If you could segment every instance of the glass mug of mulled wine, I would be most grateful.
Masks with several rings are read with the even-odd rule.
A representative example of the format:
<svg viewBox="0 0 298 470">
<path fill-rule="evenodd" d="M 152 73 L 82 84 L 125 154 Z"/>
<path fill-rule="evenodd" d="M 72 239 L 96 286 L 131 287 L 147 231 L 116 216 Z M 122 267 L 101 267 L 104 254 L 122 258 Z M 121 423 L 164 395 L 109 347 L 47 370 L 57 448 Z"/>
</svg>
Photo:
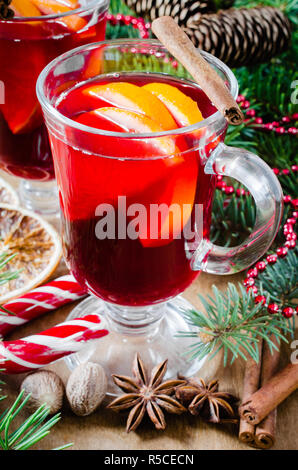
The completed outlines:
<svg viewBox="0 0 298 470">
<path fill-rule="evenodd" d="M 202 364 L 189 362 L 181 355 L 192 340 L 177 335 L 178 331 L 191 331 L 182 313 L 191 308 L 190 304 L 179 296 L 195 279 L 201 271 L 214 274 L 232 274 L 248 268 L 267 251 L 277 231 L 282 211 L 282 192 L 278 181 L 272 170 L 257 156 L 244 150 L 225 146 L 223 142 L 228 124 L 197 84 L 190 79 L 184 69 L 158 41 L 117 40 L 92 44 L 75 49 L 54 60 L 42 71 L 37 84 L 37 94 L 43 110 L 52 148 L 60 200 L 65 259 L 71 271 L 78 281 L 87 288 L 91 296 L 72 312 L 72 317 L 97 312 L 107 319 L 111 333 L 98 346 L 100 353 L 92 345 L 85 354 L 72 356 L 68 363 L 72 366 L 91 357 L 101 362 L 110 373 L 128 373 L 133 355 L 137 350 L 149 366 L 169 357 L 169 375 L 194 373 Z M 253 195 L 256 205 L 256 220 L 254 230 L 241 245 L 230 248 L 213 245 L 209 238 L 212 205 L 217 175 L 229 176 L 244 184 Z M 237 81 L 230 69 L 212 55 L 202 52 L 205 58 L 225 81 L 235 99 L 238 91 Z M 85 70 L 93 56 L 100 62 L 100 72 L 85 80 Z"/>
<path fill-rule="evenodd" d="M 36 95 L 36 81 L 43 68 L 55 57 L 72 48 L 105 38 L 106 16 L 109 0 L 73 0 L 67 2 L 36 0 L 13 0 L 10 6 L 15 11 L 15 17 L 0 22 L 0 169 L 20 179 L 20 194 L 23 205 L 45 215 L 55 214 L 59 209 L 52 156 L 46 129 L 43 123 L 42 113 Z"/>
</svg>

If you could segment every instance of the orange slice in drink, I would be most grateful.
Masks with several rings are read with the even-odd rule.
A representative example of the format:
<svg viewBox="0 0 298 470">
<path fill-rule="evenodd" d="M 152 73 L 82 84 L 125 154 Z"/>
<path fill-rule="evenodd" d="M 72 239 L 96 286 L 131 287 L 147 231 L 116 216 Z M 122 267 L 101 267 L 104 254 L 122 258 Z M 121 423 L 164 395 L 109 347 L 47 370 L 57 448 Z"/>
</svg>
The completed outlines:
<svg viewBox="0 0 298 470">
<path fill-rule="evenodd" d="M 133 111 L 120 108 L 112 107 L 103 107 L 95 110 L 94 113 L 99 116 L 103 116 L 122 127 L 124 131 L 138 134 L 143 133 L 163 132 L 164 128 L 157 122 L 150 117 L 146 115 L 138 113 Z M 172 147 L 171 150 L 175 152 L 175 147 Z"/>
<path fill-rule="evenodd" d="M 163 188 L 159 188 L 160 190 L 155 201 L 146 204 L 147 214 L 147 225 L 144 229 L 141 225 L 139 238 L 142 245 L 149 248 L 163 246 L 171 242 L 176 238 L 180 237 L 185 226 L 189 222 L 194 204 L 196 190 L 197 172 L 197 165 L 193 154 L 189 160 L 182 163 L 169 174 L 167 179 L 165 179 Z"/>
<path fill-rule="evenodd" d="M 120 108 L 112 107 L 102 107 L 90 112 L 89 115 L 93 115 L 93 118 L 105 119 L 112 124 L 119 126 L 122 130 L 122 132 L 139 134 L 148 133 L 163 132 L 164 128 L 157 122 L 146 115 Z M 169 165 L 176 164 L 181 158 L 179 154 L 180 150 L 175 146 L 175 139 L 168 137 L 155 137 L 151 139 L 140 139 L 130 143 L 131 147 L 127 149 L 127 140 L 126 142 L 127 156 L 132 156 L 131 153 L 132 147 L 134 147 L 133 152 L 135 157 L 139 157 L 143 158 L 153 156 L 174 156 L 171 158 L 166 158 L 165 161 Z M 102 129 L 102 121 L 99 121 L 98 127 Z M 117 142 L 117 146 L 119 146 L 121 142 Z"/>
<path fill-rule="evenodd" d="M 104 85 L 96 85 L 86 88 L 82 92 L 83 96 L 91 96 L 99 99 L 102 103 L 102 99 L 112 106 L 139 113 L 148 117 L 160 124 L 163 130 L 169 130 L 176 129 L 177 126 L 171 114 L 163 103 L 156 97 L 142 87 L 126 82 L 114 82 Z"/>
<path fill-rule="evenodd" d="M 79 2 L 72 0 L 59 0 L 61 1 L 53 0 L 31 0 L 32 4 L 44 15 L 48 15 L 64 13 L 70 12 L 70 11 L 79 7 Z M 78 15 L 67 15 L 60 18 L 59 20 L 66 25 L 69 30 L 75 32 L 80 30 L 84 28 L 87 24 L 86 20 Z"/>
<path fill-rule="evenodd" d="M 135 162 L 123 164 L 129 169 L 129 174 L 121 179 L 132 181 L 133 178 L 134 183 L 132 187 L 124 189 L 123 194 L 127 194 L 129 203 L 143 204 L 147 212 L 147 227 L 140 227 L 139 238 L 143 246 L 152 247 L 166 245 L 180 234 L 191 215 L 195 196 L 197 175 L 197 165 L 196 158 L 193 152 L 185 157 L 181 156 L 173 138 L 169 137 L 155 137 L 150 144 L 150 139 L 140 141 L 140 157 L 151 156 L 150 147 L 155 146 L 158 150 L 160 157 L 165 154 L 166 158 L 161 158 L 159 162 L 151 162 L 152 168 L 150 173 L 150 161 L 148 167 L 148 171 L 141 182 L 141 189 L 137 189 L 137 180 L 141 178 L 137 171 L 139 165 Z M 112 107 L 107 107 L 95 110 L 78 119 L 81 123 L 97 125 L 102 129 L 104 119 L 128 132 L 137 133 L 162 132 L 162 126 L 148 117 L 134 112 Z M 159 216 L 151 217 L 150 209 L 152 204 L 164 204 Z M 133 146 L 138 144 L 132 141 L 131 143 L 126 142 L 126 146 Z M 152 174 L 149 180 L 149 173 Z M 170 154 L 174 157 L 169 158 Z M 117 141 L 116 146 L 120 144 Z"/>
<path fill-rule="evenodd" d="M 84 63 L 84 68 L 82 72 L 83 77 L 82 78 L 86 80 L 87 79 L 92 78 L 102 73 L 104 52 L 104 47 L 100 47 L 98 46 L 97 48 L 89 52 L 84 58 L 85 64 Z"/>
<path fill-rule="evenodd" d="M 41 16 L 41 13 L 39 9 L 29 0 L 13 0 L 11 6 L 10 6 L 13 10 L 16 16 L 25 17 L 36 17 Z"/>
<path fill-rule="evenodd" d="M 167 108 L 171 113 L 177 123 L 180 127 L 188 126 L 194 124 L 203 120 L 203 117 L 196 102 L 177 88 L 171 85 L 163 83 L 154 82 L 144 85 L 142 88 L 146 90 L 159 99 Z"/>
<path fill-rule="evenodd" d="M 8 105 L 1 105 L 0 108 L 2 110 L 4 117 L 10 128 L 13 134 L 19 134 L 29 132 L 31 131 L 40 125 L 42 121 L 42 114 L 38 103 L 34 103 L 33 99 L 29 97 L 25 97 L 21 107 L 18 107 L 13 109 Z"/>
<path fill-rule="evenodd" d="M 186 148 L 177 147 L 175 138 L 171 136 L 167 136 L 155 137 L 146 139 L 142 138 L 137 138 L 137 135 L 143 133 L 157 133 L 165 131 L 161 125 L 147 116 L 136 112 L 114 107 L 102 107 L 72 118 L 76 121 L 82 124 L 105 131 L 136 134 L 136 138 L 120 138 L 104 135 L 94 135 L 91 137 L 87 134 L 83 134 L 77 135 L 75 131 L 70 137 L 73 141 L 74 146 L 83 146 L 91 153 L 108 157 L 144 159 L 163 157 L 169 157 L 164 159 L 163 166 L 172 166 L 184 160 L 179 153 Z"/>
<path fill-rule="evenodd" d="M 32 44 L 29 56 L 23 53 L 23 49 L 17 51 L 13 59 L 17 65 L 17 68 L 12 66 L 4 67 L 1 71 L 1 78 L 5 85 L 5 102 L 0 105 L 0 109 L 9 127 L 13 134 L 20 134 L 29 132 L 42 124 L 42 113 L 37 99 L 34 85 L 40 72 L 47 62 L 43 49 L 38 44 Z M 21 78 L 19 71 L 22 71 Z M 35 43 L 39 41 L 33 41 Z"/>
<path fill-rule="evenodd" d="M 195 200 L 197 184 L 198 168 L 197 153 L 194 151 L 190 151 L 176 159 L 172 166 L 165 162 L 168 159 L 161 159 L 161 163 L 166 164 L 162 179 L 157 178 L 145 190 L 137 194 L 137 198 L 132 202 L 140 202 L 146 207 L 147 215 L 147 224 L 139 226 L 139 239 L 142 245 L 149 248 L 163 246 L 182 236 L 183 228 L 189 223 Z M 151 162 L 151 172 L 158 174 L 158 167 L 154 168 L 155 162 Z"/>
<path fill-rule="evenodd" d="M 30 1 L 40 10 L 42 14 L 46 15 L 57 14 L 66 12 L 70 11 L 79 7 L 79 3 L 77 1 L 63 0 L 28 0 Z"/>
<path fill-rule="evenodd" d="M 180 90 L 174 86 L 164 83 L 153 82 L 143 86 L 147 90 L 160 99 L 166 106 L 169 110 L 179 126 L 182 127 L 192 125 L 202 121 L 204 119 L 196 102 Z M 185 137 L 190 147 L 197 147 L 204 137 L 205 135 L 206 142 L 202 143 L 206 156 L 209 156 L 210 152 L 217 146 L 220 140 L 215 134 L 206 137 L 207 129 L 203 127 L 203 128 L 193 131 Z"/>
<path fill-rule="evenodd" d="M 96 207 L 102 203 L 111 203 L 116 209 L 118 195 L 126 196 L 129 204 L 134 202 L 147 204 L 151 196 L 151 187 L 154 194 L 154 202 L 158 200 L 158 196 L 166 187 L 170 174 L 184 163 L 184 158 L 181 154 L 181 148 L 177 147 L 175 138 L 171 136 L 157 137 L 150 139 L 137 138 L 137 133 L 150 133 L 163 131 L 162 127 L 150 118 L 141 114 L 116 108 L 108 107 L 85 113 L 73 119 L 78 122 L 91 127 L 113 132 L 123 132 L 123 138 L 111 135 L 83 133 L 72 130 L 68 138 L 75 148 L 83 148 L 88 151 L 88 155 L 76 150 L 76 156 L 69 161 L 69 152 L 65 152 L 59 140 L 53 139 L 52 144 L 55 152 L 60 155 L 60 162 L 58 166 L 56 175 L 59 182 L 64 189 L 63 196 L 63 205 L 65 216 L 71 220 L 88 218 L 94 216 Z M 135 133 L 136 138 L 125 138 L 127 132 Z M 115 158 L 99 158 L 99 155 L 113 157 Z M 91 171 L 86 172 L 86 166 L 90 165 Z M 196 179 L 195 171 L 191 176 Z M 121 162 L 121 158 L 127 158 Z"/>
</svg>

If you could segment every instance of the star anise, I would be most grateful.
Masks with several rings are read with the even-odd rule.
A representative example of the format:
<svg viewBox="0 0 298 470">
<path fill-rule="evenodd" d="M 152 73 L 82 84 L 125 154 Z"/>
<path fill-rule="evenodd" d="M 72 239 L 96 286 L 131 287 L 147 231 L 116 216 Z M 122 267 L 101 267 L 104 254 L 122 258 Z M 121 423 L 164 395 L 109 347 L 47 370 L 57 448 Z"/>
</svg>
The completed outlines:
<svg viewBox="0 0 298 470">
<path fill-rule="evenodd" d="M 12 0 L 0 0 L 0 20 L 2 20 L 11 19 L 14 15 L 14 11 L 8 6 L 11 4 Z"/>
<path fill-rule="evenodd" d="M 218 381 L 214 380 L 207 384 L 200 378 L 192 377 L 194 378 L 187 379 L 187 384 L 177 387 L 175 393 L 177 399 L 181 401 L 183 405 L 187 406 L 191 414 L 195 415 L 199 415 L 206 421 L 212 423 L 238 423 L 236 402 L 237 404 L 238 400 L 236 397 L 229 393 L 218 391 Z"/>
<path fill-rule="evenodd" d="M 134 377 L 129 377 L 117 375 L 112 375 L 115 384 L 126 393 L 112 401 L 107 407 L 117 412 L 121 411 L 131 409 L 127 421 L 126 431 L 129 432 L 134 430 L 138 427 L 146 413 L 154 424 L 156 429 L 165 429 L 166 425 L 164 414 L 162 408 L 171 413 L 176 414 L 180 414 L 187 410 L 174 397 L 170 396 L 174 393 L 177 386 L 185 384 L 185 380 L 169 380 L 162 382 L 167 369 L 167 359 L 158 365 L 152 370 L 150 378 L 148 376 L 141 358 L 137 354 L 134 359 L 132 371 Z"/>
</svg>

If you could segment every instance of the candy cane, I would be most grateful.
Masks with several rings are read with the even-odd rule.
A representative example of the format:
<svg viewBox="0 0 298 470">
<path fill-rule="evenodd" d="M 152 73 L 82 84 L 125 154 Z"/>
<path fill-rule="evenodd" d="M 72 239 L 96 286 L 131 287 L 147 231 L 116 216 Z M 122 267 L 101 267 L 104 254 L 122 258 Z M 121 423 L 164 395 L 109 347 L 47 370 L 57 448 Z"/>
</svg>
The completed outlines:
<svg viewBox="0 0 298 470">
<path fill-rule="evenodd" d="M 109 333 L 105 326 L 105 324 L 98 315 L 93 314 L 72 320 L 66 321 L 40 333 L 26 337 L 22 339 L 13 341 L 5 341 L 0 344 L 0 367 L 5 374 L 13 374 L 29 372 L 49 364 L 65 356 L 78 351 L 89 341 L 103 337 Z"/>
<path fill-rule="evenodd" d="M 65 275 L 54 280 L 29 292 L 18 298 L 14 299 L 3 305 L 4 308 L 13 313 L 12 315 L 3 313 L 0 310 L 0 335 L 4 336 L 10 331 L 16 327 L 21 325 L 45 313 L 58 308 L 70 302 L 83 298 L 86 294 L 86 290 L 80 286 L 72 275 Z"/>
</svg>

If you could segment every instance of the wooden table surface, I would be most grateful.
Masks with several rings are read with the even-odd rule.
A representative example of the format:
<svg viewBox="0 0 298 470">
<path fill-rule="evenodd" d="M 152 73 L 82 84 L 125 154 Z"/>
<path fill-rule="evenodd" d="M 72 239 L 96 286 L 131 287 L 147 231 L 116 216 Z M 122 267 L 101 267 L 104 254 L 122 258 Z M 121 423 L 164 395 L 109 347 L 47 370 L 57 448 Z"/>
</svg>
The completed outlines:
<svg viewBox="0 0 298 470">
<path fill-rule="evenodd" d="M 167 427 L 165 431 L 156 431 L 149 422 L 143 422 L 136 432 L 125 434 L 125 417 L 106 410 L 102 407 L 89 417 L 76 417 L 65 403 L 62 413 L 62 418 L 47 437 L 34 447 L 38 449 L 51 449 L 69 442 L 74 442 L 72 449 L 107 450 L 119 449 L 128 450 L 140 449 L 149 450 L 201 450 L 206 449 L 210 450 L 229 449 L 234 450 L 251 449 L 239 441 L 234 427 L 227 426 L 220 426 L 205 424 L 199 419 L 188 414 L 180 416 L 166 415 Z M 298 411 L 298 391 L 283 402 L 278 409 L 277 431 L 275 449 L 289 450 L 298 448 L 298 435 L 297 431 Z M 242 392 L 243 368 L 243 360 L 237 360 L 233 366 L 222 367 L 221 358 L 218 354 L 214 359 L 205 363 L 199 375 L 206 379 L 218 378 L 220 382 L 220 389 L 230 392 L 240 397 Z M 242 279 L 244 275 L 239 275 L 224 277 L 201 274 L 183 295 L 197 307 L 201 306 L 197 293 L 210 294 L 212 283 L 221 289 L 225 289 L 228 282 L 236 282 Z M 50 327 L 64 320 L 75 304 L 72 304 L 45 315 L 29 324 L 20 327 L 6 339 L 20 338 L 29 335 Z M 6 400 L 1 403 L 1 410 L 16 397 L 20 383 L 24 376 L 5 376 L 6 385 L 2 388 L 8 396 Z M 69 372 L 63 360 L 51 366 L 66 382 Z M 289 355 L 290 348 L 283 346 L 282 363 L 287 363 Z M 65 272 L 65 267 L 62 261 L 53 277 Z M 296 322 L 296 338 L 298 338 L 298 322 Z M 19 418 L 23 418 L 28 414 L 25 410 Z"/>
</svg>

